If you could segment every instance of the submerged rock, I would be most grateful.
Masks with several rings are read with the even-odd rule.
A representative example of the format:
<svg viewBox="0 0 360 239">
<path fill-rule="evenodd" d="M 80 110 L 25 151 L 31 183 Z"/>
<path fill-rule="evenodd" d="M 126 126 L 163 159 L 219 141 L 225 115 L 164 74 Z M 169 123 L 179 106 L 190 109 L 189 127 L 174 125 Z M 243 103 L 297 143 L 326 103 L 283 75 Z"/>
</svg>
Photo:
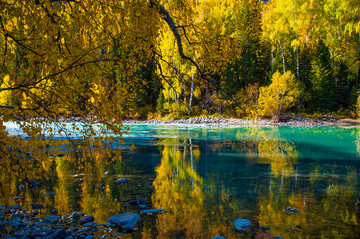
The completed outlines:
<svg viewBox="0 0 360 239">
<path fill-rule="evenodd" d="M 266 226 L 263 226 L 259 228 L 263 231 L 267 231 L 272 229 L 271 228 Z"/>
<path fill-rule="evenodd" d="M 139 199 L 137 200 L 132 200 L 126 203 L 125 206 L 126 207 L 130 206 L 128 205 L 133 205 L 146 204 L 146 200 L 144 199 Z"/>
<path fill-rule="evenodd" d="M 286 207 L 283 208 L 283 209 L 290 212 L 296 213 L 300 213 L 301 212 L 289 206 Z"/>
<path fill-rule="evenodd" d="M 140 215 L 136 213 L 124 213 L 122 214 L 118 214 L 113 216 L 107 220 L 108 223 L 113 224 L 114 224 L 124 230 L 133 230 L 135 226 L 140 219 Z"/>
<path fill-rule="evenodd" d="M 33 180 L 29 180 L 28 182 L 29 188 L 32 188 L 37 187 L 41 184 L 37 181 Z"/>
<path fill-rule="evenodd" d="M 42 209 L 45 207 L 43 205 L 39 204 L 31 204 L 32 209 Z"/>
<path fill-rule="evenodd" d="M 145 205 L 141 204 L 140 205 L 139 203 L 138 208 L 141 210 L 145 210 L 149 208 Z"/>
<path fill-rule="evenodd" d="M 159 208 L 160 209 L 149 209 L 141 210 L 141 214 L 150 215 L 154 215 L 166 213 L 167 211 L 163 209 Z"/>
<path fill-rule="evenodd" d="M 248 229 L 252 227 L 252 224 L 250 220 L 246 219 L 237 219 L 233 222 L 234 228 L 235 230 L 239 232 L 244 232 Z"/>
<path fill-rule="evenodd" d="M 122 178 L 118 179 L 114 182 L 117 183 L 124 183 L 128 182 L 128 179 L 126 178 Z"/>
</svg>

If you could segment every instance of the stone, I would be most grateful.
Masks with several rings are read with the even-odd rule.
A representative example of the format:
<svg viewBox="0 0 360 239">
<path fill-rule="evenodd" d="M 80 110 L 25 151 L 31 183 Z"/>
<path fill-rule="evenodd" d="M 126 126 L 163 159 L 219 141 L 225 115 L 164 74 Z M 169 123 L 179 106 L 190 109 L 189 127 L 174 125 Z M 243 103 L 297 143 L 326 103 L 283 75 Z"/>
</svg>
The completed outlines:
<svg viewBox="0 0 360 239">
<path fill-rule="evenodd" d="M 26 232 L 22 230 L 17 232 L 13 235 L 18 238 L 19 237 L 25 237 L 26 236 Z"/>
<path fill-rule="evenodd" d="M 84 222 L 83 227 L 95 227 L 96 225 L 96 223 L 92 222 L 87 222 L 89 223 L 85 223 Z"/>
<path fill-rule="evenodd" d="M 52 223 L 50 224 L 54 224 L 58 223 L 59 219 L 59 217 L 55 215 L 51 215 L 47 216 L 44 220 L 47 222 Z"/>
<path fill-rule="evenodd" d="M 52 192 L 47 195 L 49 196 L 54 196 L 58 194 L 56 192 Z"/>
<path fill-rule="evenodd" d="M 141 210 L 141 214 L 150 215 L 154 215 L 166 213 L 167 211 L 163 209 L 159 208 L 160 209 L 151 209 Z"/>
<path fill-rule="evenodd" d="M 80 220 L 79 218 L 79 224 L 83 225 L 83 224 L 87 223 L 92 222 L 94 221 L 94 217 L 92 215 L 88 215 L 84 217 L 83 216 Z"/>
<path fill-rule="evenodd" d="M 283 208 L 283 209 L 290 212 L 296 213 L 300 213 L 301 212 L 289 206 L 286 207 Z"/>
<path fill-rule="evenodd" d="M 272 229 L 271 228 L 266 226 L 263 226 L 259 228 L 263 231 L 267 231 Z"/>
<path fill-rule="evenodd" d="M 145 205 L 141 204 L 140 205 L 139 203 L 138 208 L 141 210 L 145 210 L 149 208 Z"/>
<path fill-rule="evenodd" d="M 117 183 L 124 183 L 128 182 L 128 179 L 126 178 L 122 178 L 118 179 L 114 182 Z"/>
<path fill-rule="evenodd" d="M 33 210 L 32 213 L 32 215 L 36 216 L 37 214 L 38 216 L 38 210 Z"/>
<path fill-rule="evenodd" d="M 211 239 L 225 239 L 225 238 L 220 236 L 216 236 Z"/>
<path fill-rule="evenodd" d="M 54 230 L 46 228 L 42 228 L 44 229 L 37 230 L 31 233 L 28 237 L 31 238 L 44 237 L 48 235 L 53 233 L 54 231 Z"/>
<path fill-rule="evenodd" d="M 77 211 L 73 211 L 68 217 L 68 219 L 70 219 L 81 216 L 84 214 L 82 213 Z"/>
<path fill-rule="evenodd" d="M 21 207 L 18 205 L 12 205 L 11 204 L 10 209 L 21 210 Z"/>
<path fill-rule="evenodd" d="M 29 180 L 28 182 L 29 188 L 34 188 L 39 186 L 41 184 L 37 181 L 33 180 Z"/>
<path fill-rule="evenodd" d="M 233 222 L 234 228 L 235 230 L 239 232 L 246 232 L 247 230 L 248 229 L 252 227 L 252 224 L 250 220 L 246 219 L 237 219 Z"/>
<path fill-rule="evenodd" d="M 31 204 L 32 209 L 42 209 L 45 207 L 43 205 L 39 204 Z"/>
<path fill-rule="evenodd" d="M 132 200 L 125 204 L 125 207 L 128 207 L 130 205 L 134 205 L 145 204 L 146 202 L 146 200 L 144 199 L 139 199 L 137 200 Z"/>
<path fill-rule="evenodd" d="M 136 213 L 130 213 L 132 212 L 128 213 L 118 214 L 113 216 L 107 220 L 108 223 L 117 225 L 118 226 L 124 230 L 133 230 L 135 226 L 140 219 L 140 215 Z"/>
<path fill-rule="evenodd" d="M 65 229 L 62 229 L 58 230 L 51 234 L 44 238 L 47 239 L 65 239 L 67 236 L 68 235 Z"/>
</svg>

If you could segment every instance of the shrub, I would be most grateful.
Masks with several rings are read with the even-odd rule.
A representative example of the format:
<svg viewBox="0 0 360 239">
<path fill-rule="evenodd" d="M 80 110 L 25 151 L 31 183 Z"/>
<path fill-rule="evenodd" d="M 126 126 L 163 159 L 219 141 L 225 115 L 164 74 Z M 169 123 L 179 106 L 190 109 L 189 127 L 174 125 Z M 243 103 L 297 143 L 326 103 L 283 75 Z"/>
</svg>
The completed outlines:
<svg viewBox="0 0 360 239">
<path fill-rule="evenodd" d="M 259 116 L 271 117 L 278 116 L 286 112 L 290 108 L 295 105 L 299 97 L 303 94 L 304 90 L 304 85 L 300 82 L 296 80 L 294 74 L 288 71 L 282 75 L 278 72 L 274 73 L 272 77 L 272 82 L 269 86 L 260 88 L 260 93 L 258 102 L 259 106 L 258 112 Z"/>
</svg>

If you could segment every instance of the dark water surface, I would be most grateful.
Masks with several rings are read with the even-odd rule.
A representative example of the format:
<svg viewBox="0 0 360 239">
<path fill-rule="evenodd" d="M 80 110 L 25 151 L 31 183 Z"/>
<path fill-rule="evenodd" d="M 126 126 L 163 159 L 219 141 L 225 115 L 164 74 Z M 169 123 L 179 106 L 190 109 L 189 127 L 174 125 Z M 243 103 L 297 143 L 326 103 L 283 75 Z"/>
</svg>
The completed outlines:
<svg viewBox="0 0 360 239">
<path fill-rule="evenodd" d="M 126 236 L 130 238 L 210 238 L 219 235 L 229 238 L 244 238 L 253 236 L 234 232 L 232 222 L 238 218 L 246 218 L 261 226 L 271 227 L 269 231 L 256 233 L 256 238 L 270 238 L 274 236 L 280 236 L 284 238 L 360 238 L 359 222 L 360 190 L 359 178 L 360 164 L 360 128 L 320 127 L 240 127 L 208 126 L 198 127 L 182 125 L 130 125 L 130 133 L 125 138 L 125 144 L 118 143 L 122 148 L 122 159 L 116 159 L 106 164 L 94 162 L 80 166 L 76 162 L 78 154 L 68 151 L 65 143 L 59 140 L 52 150 L 48 165 L 48 177 L 42 178 L 40 187 L 34 190 L 23 192 L 18 189 L 21 179 L 9 187 L 13 193 L 11 197 L 18 194 L 22 197 L 15 203 L 26 206 L 33 202 L 40 203 L 48 207 L 41 212 L 46 216 L 55 208 L 59 214 L 67 215 L 76 210 L 93 215 L 97 223 L 103 223 L 114 214 L 125 212 L 140 212 L 136 206 L 125 207 L 126 202 L 136 199 L 146 199 L 149 207 L 166 209 L 167 213 L 161 215 L 143 218 L 136 231 Z M 117 184 L 113 182 L 120 177 L 128 178 L 128 183 Z M 283 209 L 288 205 L 301 213 L 290 212 Z M 76 179 L 73 175 L 84 172 L 84 176 Z M 9 200 L 4 196 L 0 202 L 8 204 Z M 56 192 L 56 196 L 45 196 L 51 192 Z"/>
</svg>

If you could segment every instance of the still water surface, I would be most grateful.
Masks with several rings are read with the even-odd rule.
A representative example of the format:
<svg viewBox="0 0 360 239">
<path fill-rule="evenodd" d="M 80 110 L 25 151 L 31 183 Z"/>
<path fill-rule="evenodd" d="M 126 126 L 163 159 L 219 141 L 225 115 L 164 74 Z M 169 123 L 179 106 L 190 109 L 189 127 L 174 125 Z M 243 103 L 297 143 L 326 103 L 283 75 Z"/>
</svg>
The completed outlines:
<svg viewBox="0 0 360 239">
<path fill-rule="evenodd" d="M 40 188 L 24 197 L 20 204 L 27 205 L 32 202 L 46 204 L 48 208 L 42 214 L 47 215 L 55 208 L 60 214 L 67 215 L 76 210 L 93 215 L 98 223 L 103 223 L 114 214 L 125 212 L 140 212 L 135 206 L 124 207 L 125 203 L 134 199 L 148 199 L 148 206 L 166 209 L 168 213 L 143 219 L 134 233 L 126 236 L 130 238 L 210 238 L 219 235 L 229 238 L 251 237 L 234 231 L 232 224 L 236 218 L 246 218 L 261 226 L 271 227 L 269 231 L 263 232 L 259 230 L 255 237 L 262 238 L 277 236 L 284 238 L 359 238 L 360 207 L 360 128 L 322 127 L 250 127 L 169 125 L 130 125 L 130 133 L 124 136 L 125 144 L 118 143 L 122 148 L 122 158 L 106 164 L 97 163 L 85 164 L 85 169 L 74 163 L 79 155 L 69 151 L 65 143 L 58 139 L 57 147 L 52 147 L 48 166 L 49 176 L 42 179 Z M 129 183 L 115 185 L 114 181 L 121 177 L 128 177 Z M 293 213 L 282 209 L 289 206 L 301 212 Z M 82 179 L 72 177 L 82 172 L 86 173 Z M 51 192 L 57 192 L 56 196 L 42 196 Z"/>
</svg>

